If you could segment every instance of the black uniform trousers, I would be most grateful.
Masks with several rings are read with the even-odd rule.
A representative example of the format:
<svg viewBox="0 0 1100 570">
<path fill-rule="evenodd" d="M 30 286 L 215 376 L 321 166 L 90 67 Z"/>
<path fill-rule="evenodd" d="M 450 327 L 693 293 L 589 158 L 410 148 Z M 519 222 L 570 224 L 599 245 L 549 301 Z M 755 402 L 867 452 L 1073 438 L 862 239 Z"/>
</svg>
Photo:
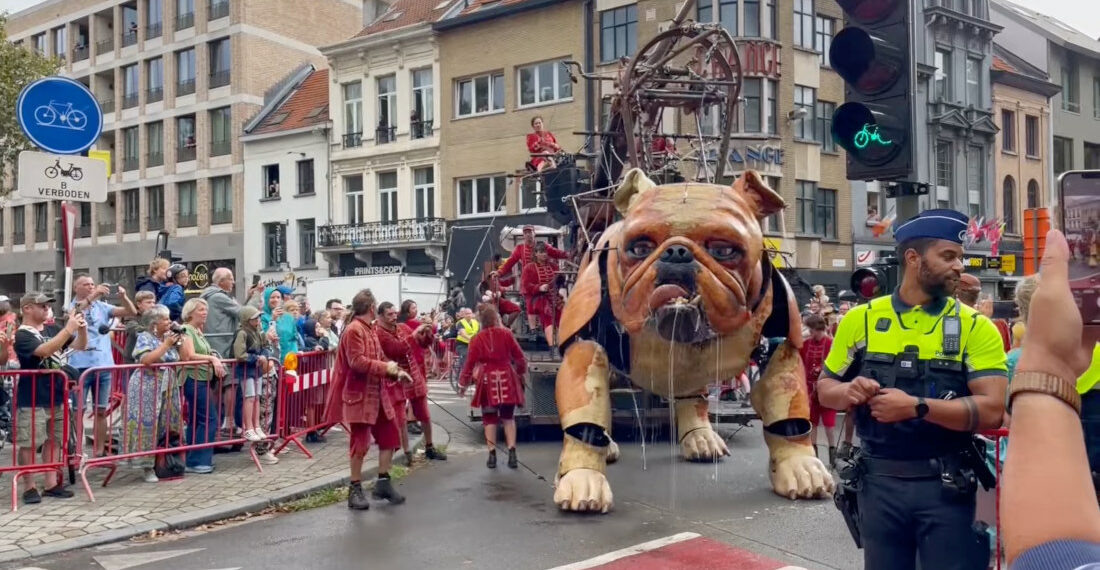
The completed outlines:
<svg viewBox="0 0 1100 570">
<path fill-rule="evenodd" d="M 864 552 L 865 570 L 915 570 L 918 559 L 922 570 L 986 570 L 990 559 L 988 540 L 983 545 L 973 529 L 976 502 L 974 493 L 960 498 L 946 498 L 940 478 L 903 478 L 874 474 L 862 475 L 862 482 L 858 495 L 861 532 Z"/>
</svg>

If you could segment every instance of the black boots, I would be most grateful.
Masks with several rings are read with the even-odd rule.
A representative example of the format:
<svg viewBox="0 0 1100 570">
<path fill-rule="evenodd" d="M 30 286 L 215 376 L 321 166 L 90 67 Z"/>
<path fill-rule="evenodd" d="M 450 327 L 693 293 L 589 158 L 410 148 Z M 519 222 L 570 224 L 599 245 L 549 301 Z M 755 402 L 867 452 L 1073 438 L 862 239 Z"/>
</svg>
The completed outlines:
<svg viewBox="0 0 1100 570">
<path fill-rule="evenodd" d="M 515 448 L 509 448 L 508 453 L 508 460 L 507 464 L 509 468 L 516 469 L 518 466 L 518 461 Z"/>
<path fill-rule="evenodd" d="M 414 435 L 421 435 L 423 432 L 419 422 L 408 422 L 407 425 L 408 433 Z"/>
<path fill-rule="evenodd" d="M 426 445 L 425 451 L 425 455 L 427 459 L 432 460 L 447 460 L 447 456 L 445 452 L 439 450 L 432 445 L 428 444 L 430 445 Z"/>
<path fill-rule="evenodd" d="M 364 493 L 360 482 L 356 481 L 351 483 L 349 487 L 348 500 L 348 508 L 354 510 L 369 510 L 369 503 Z"/>
<path fill-rule="evenodd" d="M 829 467 L 835 467 L 836 463 L 837 455 L 837 448 L 834 446 L 829 446 L 828 450 L 829 462 Z"/>
<path fill-rule="evenodd" d="M 380 476 L 374 486 L 371 496 L 377 500 L 387 500 L 392 504 L 400 504 L 405 502 L 405 497 L 397 492 L 388 476 Z"/>
<path fill-rule="evenodd" d="M 496 450 L 490 450 L 488 459 L 486 463 L 487 468 L 495 469 L 497 465 L 497 461 Z"/>
</svg>

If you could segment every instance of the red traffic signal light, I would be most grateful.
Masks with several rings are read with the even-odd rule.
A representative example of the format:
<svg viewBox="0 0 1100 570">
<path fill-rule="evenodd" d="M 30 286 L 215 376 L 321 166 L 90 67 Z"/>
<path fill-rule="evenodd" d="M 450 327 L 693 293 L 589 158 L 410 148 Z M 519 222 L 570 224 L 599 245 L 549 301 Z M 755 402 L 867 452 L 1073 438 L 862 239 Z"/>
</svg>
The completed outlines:
<svg viewBox="0 0 1100 570">
<path fill-rule="evenodd" d="M 858 269 L 852 274 L 850 283 L 852 289 L 861 299 L 868 300 L 885 294 L 889 287 L 887 276 L 880 268 L 874 267 L 864 267 Z"/>
<path fill-rule="evenodd" d="M 856 22 L 862 24 L 870 24 L 879 22 L 894 13 L 898 5 L 903 0 L 837 0 L 840 7 Z"/>
</svg>

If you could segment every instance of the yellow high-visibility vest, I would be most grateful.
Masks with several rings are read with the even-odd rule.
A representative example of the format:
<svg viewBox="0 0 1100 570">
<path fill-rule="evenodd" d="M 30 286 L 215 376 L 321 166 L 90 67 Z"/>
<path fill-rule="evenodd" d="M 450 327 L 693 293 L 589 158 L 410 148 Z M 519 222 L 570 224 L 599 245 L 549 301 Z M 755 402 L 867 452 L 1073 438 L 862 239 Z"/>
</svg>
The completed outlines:
<svg viewBox="0 0 1100 570">
<path fill-rule="evenodd" d="M 1100 341 L 1094 347 L 1091 363 L 1089 367 L 1082 376 L 1078 378 L 1076 383 L 1078 394 L 1085 394 L 1094 388 L 1100 381 Z"/>
<path fill-rule="evenodd" d="M 462 327 L 457 336 L 457 340 L 462 343 L 469 344 L 474 336 L 480 331 L 480 324 L 477 320 L 469 319 L 460 319 L 457 323 Z"/>
</svg>

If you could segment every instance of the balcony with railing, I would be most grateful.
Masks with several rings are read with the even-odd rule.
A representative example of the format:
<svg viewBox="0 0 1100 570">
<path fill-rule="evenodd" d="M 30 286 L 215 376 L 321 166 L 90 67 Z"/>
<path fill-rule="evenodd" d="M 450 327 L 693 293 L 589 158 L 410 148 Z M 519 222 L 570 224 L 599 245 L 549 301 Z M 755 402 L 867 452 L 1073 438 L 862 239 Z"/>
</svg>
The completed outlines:
<svg viewBox="0 0 1100 570">
<path fill-rule="evenodd" d="M 114 100 L 109 98 L 104 99 L 100 100 L 100 106 L 103 113 L 110 113 L 114 112 L 115 108 Z"/>
<path fill-rule="evenodd" d="M 191 161 L 196 159 L 196 147 L 190 144 L 189 146 L 177 147 L 176 152 L 176 158 L 177 162 Z"/>
<path fill-rule="evenodd" d="M 21 245 L 25 244 L 25 232 L 13 232 L 12 237 L 12 241 L 13 245 Z"/>
<path fill-rule="evenodd" d="M 158 102 L 163 100 L 163 95 L 164 93 L 163 88 L 157 87 L 159 88 L 151 88 L 146 90 L 146 103 L 153 103 Z"/>
<path fill-rule="evenodd" d="M 139 160 L 137 156 L 124 156 L 122 162 L 122 167 L 123 171 L 131 171 L 139 169 Z"/>
<path fill-rule="evenodd" d="M 223 224 L 232 223 L 233 220 L 232 209 L 214 209 L 211 214 L 211 224 Z"/>
<path fill-rule="evenodd" d="M 176 96 L 181 96 L 193 94 L 195 93 L 196 83 L 194 79 L 187 79 L 189 80 L 178 81 L 176 87 Z"/>
<path fill-rule="evenodd" d="M 123 233 L 137 233 L 140 228 L 140 220 L 137 218 L 123 218 Z"/>
<path fill-rule="evenodd" d="M 73 47 L 73 61 L 76 62 L 80 61 L 87 60 L 89 56 L 89 48 L 85 45 Z"/>
<path fill-rule="evenodd" d="M 139 93 L 133 93 L 131 94 L 124 94 L 122 102 L 122 108 L 127 109 L 132 108 L 138 106 L 139 102 Z"/>
<path fill-rule="evenodd" d="M 138 35 L 136 24 L 131 30 L 122 34 L 121 39 L 121 46 L 126 47 L 136 45 L 138 37 Z"/>
<path fill-rule="evenodd" d="M 99 55 L 114 51 L 114 41 L 112 37 L 106 37 L 108 38 L 96 42 L 96 54 Z"/>
<path fill-rule="evenodd" d="M 222 156 L 231 154 L 231 141 L 216 141 L 211 143 L 210 148 L 210 156 Z"/>
<path fill-rule="evenodd" d="M 362 132 L 356 132 L 354 133 L 348 133 L 343 135 L 343 148 L 356 148 L 362 145 Z"/>
<path fill-rule="evenodd" d="M 412 121 L 410 126 L 411 139 L 420 139 L 430 137 L 433 132 L 433 120 L 424 120 L 422 121 Z"/>
<path fill-rule="evenodd" d="M 34 234 L 35 238 L 35 242 L 42 244 L 46 243 L 48 239 L 48 232 L 46 228 L 36 228 Z"/>
<path fill-rule="evenodd" d="M 406 219 L 389 222 L 372 222 L 353 224 L 326 225 L 318 228 L 318 248 L 349 249 L 377 246 L 377 247 L 431 245 L 446 245 L 446 224 L 443 218 L 425 218 L 423 219 Z"/>
<path fill-rule="evenodd" d="M 175 20 L 175 30 L 178 31 L 190 28 L 194 26 L 194 12 L 186 12 L 178 15 Z"/>
<path fill-rule="evenodd" d="M 193 227 L 197 226 L 197 213 L 182 213 L 177 215 L 177 227 Z"/>
<path fill-rule="evenodd" d="M 164 229 L 164 219 L 163 214 L 154 216 L 150 216 L 147 220 L 147 229 L 151 231 Z"/>
<path fill-rule="evenodd" d="M 97 224 L 97 235 L 101 237 L 108 236 L 114 236 L 116 227 L 112 212 L 110 221 L 102 221 Z"/>
<path fill-rule="evenodd" d="M 230 6 L 229 0 L 212 0 L 208 6 L 208 20 L 213 20 L 229 16 Z"/>
<path fill-rule="evenodd" d="M 162 23 L 158 22 L 157 23 L 149 24 L 145 28 L 146 36 L 146 40 L 161 37 L 163 33 L 163 27 Z"/>
<path fill-rule="evenodd" d="M 163 166 L 164 160 L 163 152 L 151 152 L 146 154 L 146 167 L 154 167 Z"/>
<path fill-rule="evenodd" d="M 209 78 L 209 87 L 211 89 L 224 86 L 229 84 L 231 80 L 231 74 L 230 70 L 217 70 L 210 73 Z"/>
<path fill-rule="evenodd" d="M 396 126 L 389 126 L 381 125 L 376 130 L 376 144 L 386 144 L 395 142 L 396 136 Z"/>
</svg>

